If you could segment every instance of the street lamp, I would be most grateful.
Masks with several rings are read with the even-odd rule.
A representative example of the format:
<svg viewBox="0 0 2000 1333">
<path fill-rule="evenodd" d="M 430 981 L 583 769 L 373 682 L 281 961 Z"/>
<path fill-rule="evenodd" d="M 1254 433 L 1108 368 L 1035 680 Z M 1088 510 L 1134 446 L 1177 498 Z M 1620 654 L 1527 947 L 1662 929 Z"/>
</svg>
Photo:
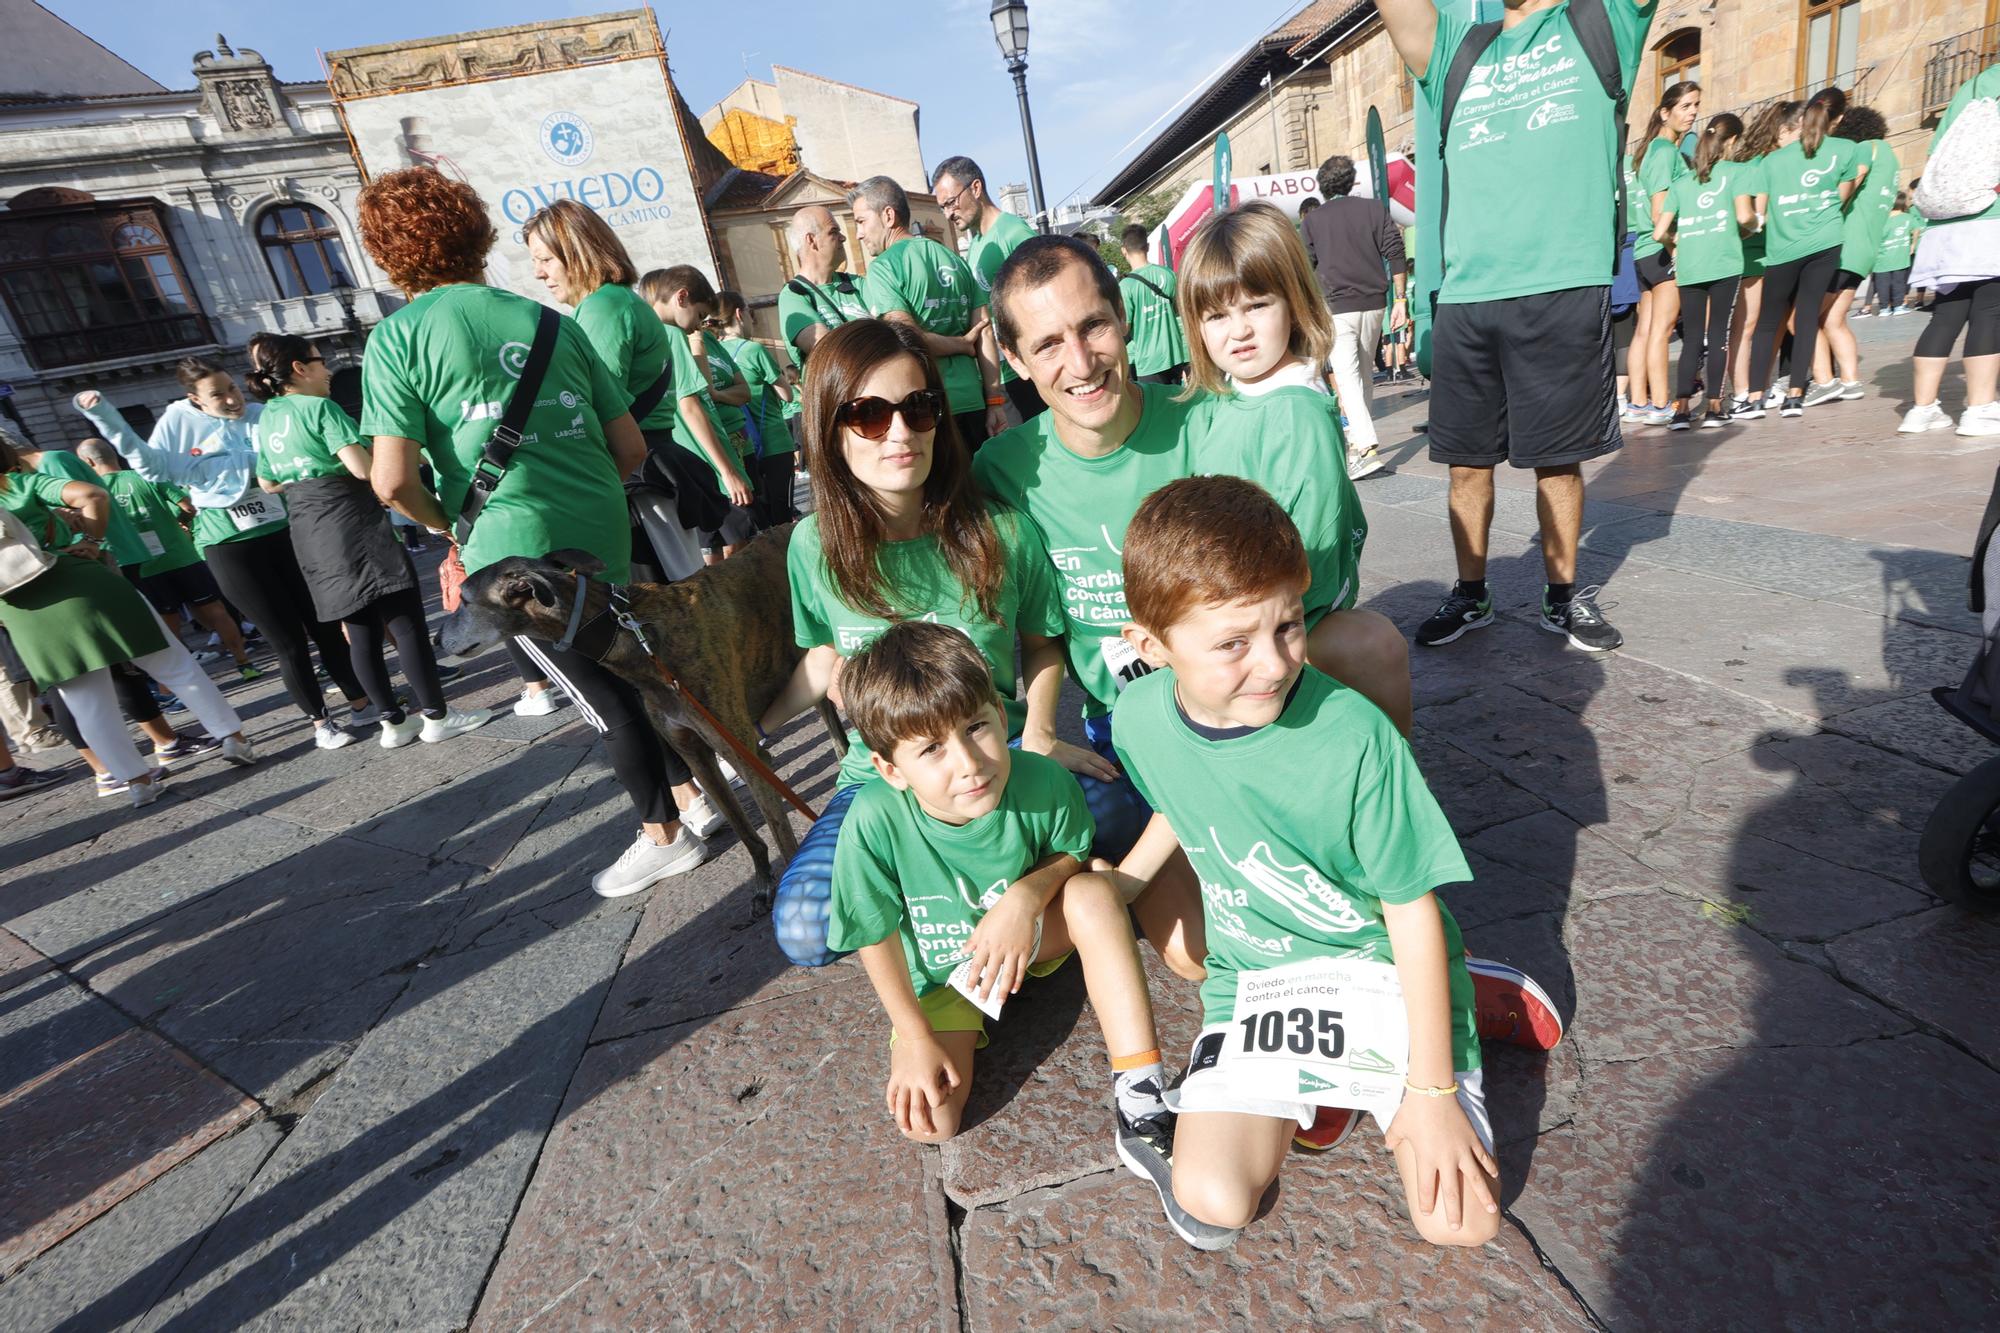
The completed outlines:
<svg viewBox="0 0 2000 1333">
<path fill-rule="evenodd" d="M 1033 201 L 1039 230 L 1046 231 L 1050 222 L 1046 210 L 1025 79 L 1027 66 L 1028 20 L 1026 0 L 994 0 L 990 16 L 998 46 L 1015 83 L 1027 156 Z"/>
</svg>

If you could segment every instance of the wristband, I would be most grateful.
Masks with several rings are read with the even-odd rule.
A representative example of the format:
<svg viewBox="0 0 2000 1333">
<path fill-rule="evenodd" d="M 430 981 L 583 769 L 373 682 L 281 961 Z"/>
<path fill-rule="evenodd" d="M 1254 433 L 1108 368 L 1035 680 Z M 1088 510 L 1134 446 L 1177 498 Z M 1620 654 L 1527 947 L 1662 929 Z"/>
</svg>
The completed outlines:
<svg viewBox="0 0 2000 1333">
<path fill-rule="evenodd" d="M 985 400 L 986 405 L 990 407 L 997 406 L 1005 406 L 1010 400 L 1004 395 L 998 395 L 996 396 L 988 395 Z"/>
<path fill-rule="evenodd" d="M 1415 1084 L 1406 1075 L 1405 1086 L 1409 1092 L 1428 1097 L 1438 1098 L 1456 1095 L 1457 1089 L 1455 1084 L 1441 1087 L 1432 1087 Z"/>
</svg>

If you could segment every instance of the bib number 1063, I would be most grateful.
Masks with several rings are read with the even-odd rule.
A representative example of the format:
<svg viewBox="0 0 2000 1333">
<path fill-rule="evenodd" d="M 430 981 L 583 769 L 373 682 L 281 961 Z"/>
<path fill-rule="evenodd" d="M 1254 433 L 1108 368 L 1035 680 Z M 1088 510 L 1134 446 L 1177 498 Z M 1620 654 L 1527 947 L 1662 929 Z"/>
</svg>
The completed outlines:
<svg viewBox="0 0 2000 1333">
<path fill-rule="evenodd" d="M 1237 1020 L 1241 1031 L 1241 1051 L 1246 1054 L 1288 1054 L 1304 1057 L 1315 1056 L 1327 1060 L 1340 1060 L 1345 1053 L 1346 1037 L 1342 1012 L 1334 1010 L 1295 1007 L 1285 1011 L 1269 1010 Z"/>
</svg>

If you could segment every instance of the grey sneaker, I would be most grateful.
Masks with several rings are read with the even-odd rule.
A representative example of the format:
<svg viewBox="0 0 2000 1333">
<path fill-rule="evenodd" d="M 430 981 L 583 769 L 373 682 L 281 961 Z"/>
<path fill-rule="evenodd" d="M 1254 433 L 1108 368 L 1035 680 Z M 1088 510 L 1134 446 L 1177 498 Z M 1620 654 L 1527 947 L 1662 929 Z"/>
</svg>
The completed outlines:
<svg viewBox="0 0 2000 1333">
<path fill-rule="evenodd" d="M 1195 1248 L 1207 1251 L 1221 1250 L 1232 1245 L 1240 1234 L 1240 1229 L 1215 1226 L 1194 1217 L 1176 1200 L 1172 1185 L 1172 1140 L 1175 1119 L 1170 1112 L 1132 1120 L 1117 1112 L 1116 1153 L 1132 1173 L 1155 1188 L 1170 1226 L 1182 1239 Z"/>
<path fill-rule="evenodd" d="M 1622 646 L 1622 635 L 1605 620 L 1595 601 L 1602 588 L 1593 585 L 1578 591 L 1568 602 L 1553 605 L 1547 601 L 1546 587 L 1540 623 L 1545 630 L 1565 635 L 1572 645 L 1589 652 L 1607 652 Z"/>
<path fill-rule="evenodd" d="M 240 739 L 231 737 L 223 739 L 222 750 L 222 758 L 234 766 L 245 767 L 253 766 L 259 761 L 252 744 L 248 738 Z"/>
<path fill-rule="evenodd" d="M 1840 399 L 1843 395 L 1843 387 L 1841 381 L 1835 380 L 1822 383 L 1811 383 L 1803 394 L 1803 406 L 1809 408 Z"/>
<path fill-rule="evenodd" d="M 707 849 L 703 841 L 684 825 L 674 840 L 663 846 L 655 843 L 643 831 L 614 864 L 593 877 L 592 888 L 599 896 L 610 898 L 626 896 L 642 891 L 662 879 L 694 869 L 707 857 Z"/>
<path fill-rule="evenodd" d="M 1865 385 L 1860 381 L 1844 381 L 1839 381 L 1839 399 L 1847 401 L 1860 400 L 1866 396 Z"/>
</svg>

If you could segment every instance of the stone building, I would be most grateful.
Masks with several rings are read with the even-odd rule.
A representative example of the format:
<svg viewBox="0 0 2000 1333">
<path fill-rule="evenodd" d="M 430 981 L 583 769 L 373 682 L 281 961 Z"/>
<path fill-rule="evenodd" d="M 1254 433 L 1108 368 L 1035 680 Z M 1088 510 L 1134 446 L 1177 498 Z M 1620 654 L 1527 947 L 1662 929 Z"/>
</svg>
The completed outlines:
<svg viewBox="0 0 2000 1333">
<path fill-rule="evenodd" d="M 887 174 L 909 189 L 921 189 L 928 181 L 918 137 L 919 108 L 915 102 L 783 66 L 772 66 L 773 81 L 746 80 L 700 117 L 702 127 L 712 143 L 740 167 L 782 177 L 802 168 L 834 180 L 859 180 L 875 174 Z"/>
</svg>

